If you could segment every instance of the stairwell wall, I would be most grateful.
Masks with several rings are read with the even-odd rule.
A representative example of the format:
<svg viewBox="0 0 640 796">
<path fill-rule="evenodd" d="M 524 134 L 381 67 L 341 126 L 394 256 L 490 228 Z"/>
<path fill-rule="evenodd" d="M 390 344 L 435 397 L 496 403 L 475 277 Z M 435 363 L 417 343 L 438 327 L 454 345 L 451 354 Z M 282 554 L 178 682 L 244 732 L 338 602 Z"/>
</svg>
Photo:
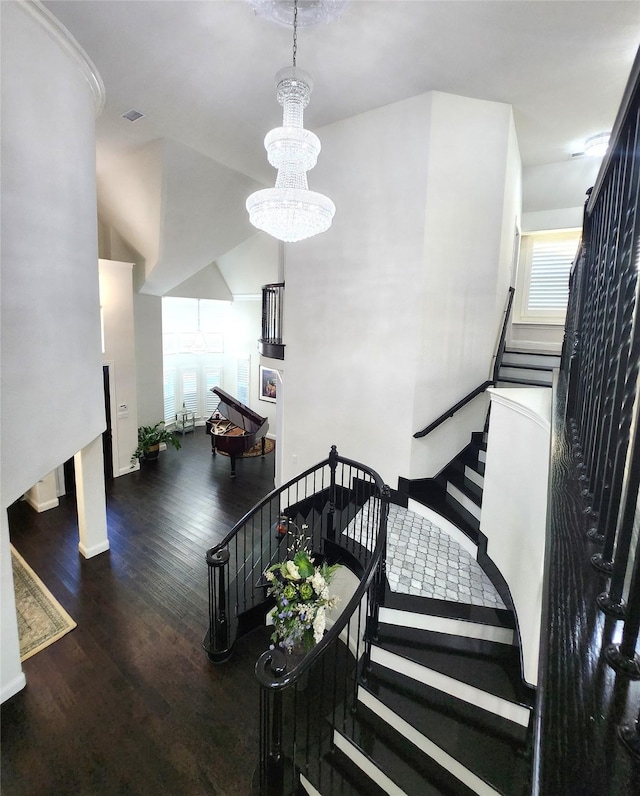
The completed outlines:
<svg viewBox="0 0 640 796">
<path fill-rule="evenodd" d="M 447 433 L 416 447 L 411 435 L 488 376 L 508 285 L 513 232 L 518 206 L 519 159 L 509 106 L 432 92 L 344 120 L 318 131 L 323 148 L 318 165 L 309 175 L 310 188 L 328 193 L 338 207 L 332 228 L 323 235 L 285 247 L 287 355 L 283 365 L 283 425 L 280 441 L 284 481 L 325 457 L 334 442 L 342 455 L 370 464 L 394 487 L 398 476 L 431 475 L 425 468 L 452 457 L 462 446 Z"/>
</svg>

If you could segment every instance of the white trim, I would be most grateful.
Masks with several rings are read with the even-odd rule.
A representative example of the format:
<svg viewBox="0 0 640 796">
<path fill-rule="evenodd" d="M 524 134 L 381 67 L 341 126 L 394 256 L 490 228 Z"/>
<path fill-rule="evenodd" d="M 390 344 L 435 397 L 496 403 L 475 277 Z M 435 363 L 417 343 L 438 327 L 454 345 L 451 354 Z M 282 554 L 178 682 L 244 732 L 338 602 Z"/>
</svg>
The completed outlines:
<svg viewBox="0 0 640 796">
<path fill-rule="evenodd" d="M 22 672 L 10 682 L 4 686 L 0 692 L 0 703 L 3 703 L 26 687 L 26 679 L 24 673 Z"/>
<path fill-rule="evenodd" d="M 548 433 L 551 428 L 551 391 L 544 387 L 504 388 L 489 387 L 487 391 L 489 392 L 491 401 L 506 407 L 531 420 Z"/>
<path fill-rule="evenodd" d="M 106 100 L 105 86 L 97 69 L 85 51 L 71 34 L 53 14 L 38 0 L 23 0 L 16 5 L 38 22 L 47 33 L 74 62 L 87 82 L 94 98 L 95 110 L 96 117 L 100 116 L 104 108 Z"/>
<path fill-rule="evenodd" d="M 428 520 L 442 531 L 450 536 L 467 552 L 475 559 L 477 556 L 477 546 L 469 537 L 450 521 L 431 509 L 409 498 L 408 505 L 408 510 Z"/>
<path fill-rule="evenodd" d="M 95 556 L 101 553 L 108 551 L 110 547 L 108 539 L 105 541 L 87 548 L 82 542 L 79 543 L 78 548 L 80 553 L 82 554 L 84 558 L 90 558 Z"/>
<path fill-rule="evenodd" d="M 525 727 L 529 726 L 530 712 L 528 708 L 512 702 L 501 697 L 490 694 L 476 687 L 435 671 L 403 657 L 374 646 L 371 650 L 371 660 L 392 670 L 410 677 L 415 680 L 489 712 Z"/>
<path fill-rule="evenodd" d="M 406 792 L 395 783 L 364 754 L 355 745 L 351 740 L 334 729 L 334 736 L 333 740 L 336 747 L 342 751 L 354 764 L 386 793 L 390 796 L 407 796 Z"/>
<path fill-rule="evenodd" d="M 301 772 L 300 777 L 300 783 L 307 793 L 311 796 L 323 796 L 309 781 Z"/>
<path fill-rule="evenodd" d="M 358 695 L 358 701 L 377 715 L 430 758 L 479 796 L 499 796 L 500 792 L 496 790 L 436 744 L 421 733 L 409 723 L 403 719 L 365 689 L 359 686 Z"/>
<path fill-rule="evenodd" d="M 382 607 L 379 611 L 379 620 L 386 624 L 434 632 L 509 645 L 514 645 L 514 630 L 489 624 L 482 624 L 462 619 L 423 614 Z"/>
<path fill-rule="evenodd" d="M 40 513 L 59 506 L 59 501 L 57 497 L 44 502 L 40 503 L 34 500 L 28 491 L 25 496 L 25 500 L 36 512 Z"/>
<path fill-rule="evenodd" d="M 463 493 L 460 489 L 450 482 L 447 482 L 446 491 L 450 495 L 467 511 L 479 521 L 481 518 L 481 507 L 477 505 L 474 501 Z"/>
<path fill-rule="evenodd" d="M 464 473 L 466 478 L 479 487 L 483 489 L 484 483 L 484 476 L 478 472 L 468 465 L 465 465 L 465 469 Z"/>
</svg>

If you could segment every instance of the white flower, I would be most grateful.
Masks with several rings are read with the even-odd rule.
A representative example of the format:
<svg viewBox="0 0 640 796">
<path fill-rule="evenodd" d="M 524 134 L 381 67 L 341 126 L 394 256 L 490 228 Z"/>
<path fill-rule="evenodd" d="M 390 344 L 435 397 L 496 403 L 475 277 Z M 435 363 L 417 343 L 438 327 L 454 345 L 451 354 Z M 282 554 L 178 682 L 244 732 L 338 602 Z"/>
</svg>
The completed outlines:
<svg viewBox="0 0 640 796">
<path fill-rule="evenodd" d="M 322 575 L 320 571 L 316 569 L 316 570 L 309 580 L 316 594 L 321 595 L 323 590 L 326 586 L 325 580 Z"/>
<path fill-rule="evenodd" d="M 267 581 L 271 582 L 274 580 L 274 576 L 273 572 L 268 571 L 266 572 L 265 573 L 265 577 Z"/>
<path fill-rule="evenodd" d="M 291 579 L 297 580 L 300 579 L 300 575 L 299 570 L 296 564 L 290 560 L 286 560 L 286 571 L 285 576 Z"/>
<path fill-rule="evenodd" d="M 319 643 L 323 636 L 325 630 L 326 622 L 325 611 L 324 607 L 319 607 L 316 613 L 313 623 L 314 642 Z"/>
</svg>

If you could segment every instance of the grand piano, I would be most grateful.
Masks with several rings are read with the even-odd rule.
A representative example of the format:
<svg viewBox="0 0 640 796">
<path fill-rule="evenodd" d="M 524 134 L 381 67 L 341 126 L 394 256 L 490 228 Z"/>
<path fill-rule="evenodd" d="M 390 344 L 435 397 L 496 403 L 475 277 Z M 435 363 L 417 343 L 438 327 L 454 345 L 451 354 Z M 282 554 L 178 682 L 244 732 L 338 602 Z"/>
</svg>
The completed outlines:
<svg viewBox="0 0 640 796">
<path fill-rule="evenodd" d="M 268 418 L 262 417 L 227 393 L 219 387 L 212 387 L 211 391 L 219 397 L 220 401 L 217 409 L 206 422 L 206 431 L 211 437 L 212 454 L 215 455 L 217 450 L 228 454 L 231 462 L 231 477 L 235 479 L 235 469 L 236 457 L 241 456 L 255 445 L 258 441 L 262 440 L 262 456 L 265 452 L 265 438 L 268 428 Z"/>
</svg>

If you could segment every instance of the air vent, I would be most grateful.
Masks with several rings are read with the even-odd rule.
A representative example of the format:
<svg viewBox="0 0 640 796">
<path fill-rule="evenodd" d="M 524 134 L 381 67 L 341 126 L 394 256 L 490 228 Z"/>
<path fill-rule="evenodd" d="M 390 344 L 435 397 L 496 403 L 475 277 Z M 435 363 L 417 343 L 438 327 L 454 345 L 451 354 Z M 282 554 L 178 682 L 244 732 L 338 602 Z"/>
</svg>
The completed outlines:
<svg viewBox="0 0 640 796">
<path fill-rule="evenodd" d="M 122 114 L 122 118 L 123 118 L 133 123 L 142 118 L 144 118 L 144 114 L 134 109 L 132 109 Z"/>
</svg>

